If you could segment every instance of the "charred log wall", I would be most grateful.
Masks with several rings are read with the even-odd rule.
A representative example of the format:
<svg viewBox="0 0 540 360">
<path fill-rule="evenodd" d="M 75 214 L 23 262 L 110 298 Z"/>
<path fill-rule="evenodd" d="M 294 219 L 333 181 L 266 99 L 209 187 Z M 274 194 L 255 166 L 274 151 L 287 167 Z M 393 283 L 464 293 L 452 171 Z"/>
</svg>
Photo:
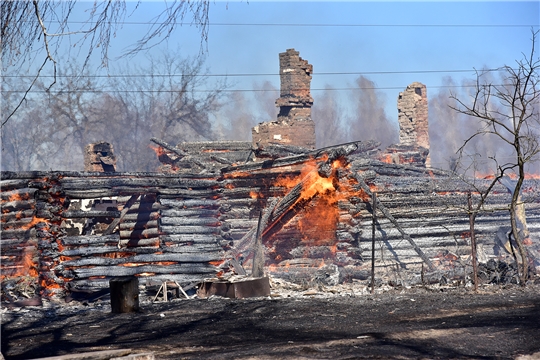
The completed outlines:
<svg viewBox="0 0 540 360">
<path fill-rule="evenodd" d="M 150 173 L 3 172 L 1 180 L 2 218 L 2 286 L 22 281 L 49 294 L 63 294 L 67 291 L 82 291 L 106 287 L 110 277 L 133 275 L 148 279 L 177 281 L 181 283 L 196 282 L 215 275 L 230 249 L 240 248 L 249 267 L 251 245 L 240 243 L 257 224 L 260 211 L 264 211 L 271 198 L 283 198 L 306 177 L 306 168 L 311 160 L 309 156 L 298 155 L 255 164 L 231 166 L 214 175 L 171 175 Z M 295 203 L 283 217 L 276 232 L 263 236 L 266 247 L 266 266 L 273 271 L 289 271 L 290 267 L 315 269 L 329 263 L 344 269 L 362 268 L 370 261 L 372 210 L 370 197 L 359 184 L 359 178 L 377 195 L 382 204 L 436 266 L 455 266 L 467 263 L 470 251 L 466 193 L 486 185 L 486 180 L 472 184 L 433 169 L 388 164 L 370 159 L 359 158 L 336 170 L 331 190 L 320 191 L 308 199 Z M 477 219 L 476 230 L 480 245 L 479 258 L 506 256 L 503 243 L 509 226 L 507 205 L 510 197 L 505 187 L 497 186 L 483 214 Z M 408 267 L 422 264 L 422 259 L 391 221 L 379 213 L 376 229 L 378 265 L 382 267 Z M 530 238 L 538 240 L 540 233 L 538 187 L 534 181 L 526 181 L 524 194 Z"/>
</svg>

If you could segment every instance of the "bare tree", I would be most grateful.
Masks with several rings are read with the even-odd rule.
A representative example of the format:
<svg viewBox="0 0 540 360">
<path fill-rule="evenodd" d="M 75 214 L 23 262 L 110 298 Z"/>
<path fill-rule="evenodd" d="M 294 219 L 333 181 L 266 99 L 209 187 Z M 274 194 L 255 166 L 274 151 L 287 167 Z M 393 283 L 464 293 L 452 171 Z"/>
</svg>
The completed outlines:
<svg viewBox="0 0 540 360">
<path fill-rule="evenodd" d="M 2 119 L 2 127 L 20 107 L 46 67 L 52 66 L 53 79 L 47 86 L 52 87 L 56 81 L 56 73 L 59 53 L 63 40 L 70 41 L 71 48 L 75 47 L 86 59 L 85 66 L 95 50 L 100 49 L 102 66 L 108 66 L 110 44 L 112 39 L 121 28 L 127 12 L 126 2 L 122 0 L 118 1 L 101 0 L 88 3 L 87 18 L 77 21 L 72 21 L 77 7 L 85 6 L 83 1 L 73 0 L 34 0 L 30 1 L 0 1 L 0 27 L 2 63 L 4 73 L 8 67 L 15 67 L 15 72 L 28 73 L 27 65 L 31 72 L 33 79 L 14 107 L 7 112 L 6 117 Z M 179 25 L 191 15 L 191 23 L 199 28 L 202 41 L 207 40 L 209 0 L 184 1 L 180 0 L 166 3 L 164 10 L 157 16 L 150 20 L 151 25 L 146 35 L 130 47 L 126 54 L 133 54 L 158 44 L 168 38 Z M 140 6 L 137 4 L 134 11 Z"/>
<path fill-rule="evenodd" d="M 452 108 L 460 113 L 477 118 L 481 125 L 480 129 L 468 138 L 459 149 L 460 158 L 464 156 L 465 150 L 472 141 L 479 137 L 494 138 L 500 140 L 513 151 L 513 159 L 508 161 L 498 161 L 497 157 L 492 158 L 496 165 L 496 172 L 494 181 L 485 192 L 485 198 L 489 194 L 495 182 L 506 174 L 515 173 L 517 179 L 509 207 L 512 233 L 521 258 L 521 269 L 520 280 L 523 285 L 528 277 L 528 255 L 523 243 L 523 236 L 517 224 L 516 211 L 521 204 L 520 193 L 526 173 L 526 165 L 535 160 L 540 152 L 539 138 L 540 134 L 539 93 L 539 78 L 540 59 L 537 55 L 535 49 L 538 33 L 532 31 L 532 45 L 530 54 L 524 55 L 522 60 L 516 61 L 516 66 L 504 66 L 500 69 L 501 81 L 500 85 L 485 82 L 483 78 L 484 72 L 477 72 L 475 90 L 471 97 L 470 102 L 451 94 L 451 98 L 457 101 L 457 106 Z M 482 203 L 486 201 L 483 196 Z"/>
</svg>

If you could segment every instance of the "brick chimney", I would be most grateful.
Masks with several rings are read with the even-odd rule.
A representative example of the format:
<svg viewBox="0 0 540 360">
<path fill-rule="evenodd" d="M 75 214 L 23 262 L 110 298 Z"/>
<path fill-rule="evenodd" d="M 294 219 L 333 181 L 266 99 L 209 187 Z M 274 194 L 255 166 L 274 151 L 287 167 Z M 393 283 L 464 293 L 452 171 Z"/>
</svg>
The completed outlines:
<svg viewBox="0 0 540 360">
<path fill-rule="evenodd" d="M 429 150 L 428 115 L 427 89 L 425 85 L 419 82 L 413 82 L 404 91 L 399 93 L 398 100 L 398 120 L 400 128 L 399 140 L 401 145 L 419 146 Z"/>
<path fill-rule="evenodd" d="M 279 54 L 280 66 L 280 76 L 281 86 L 280 97 L 275 101 L 280 110 L 276 121 L 261 123 L 252 129 L 252 135 L 254 147 L 262 146 L 274 143 L 299 146 L 311 149 L 315 149 L 315 125 L 311 117 L 311 107 L 314 103 L 310 93 L 310 85 L 312 76 L 313 66 L 299 56 L 299 52 L 289 48 L 286 52 Z"/>
<path fill-rule="evenodd" d="M 85 171 L 98 172 L 115 172 L 116 162 L 116 157 L 115 157 L 112 144 L 108 143 L 104 141 L 99 141 L 101 142 L 92 143 L 86 146 L 85 150 L 84 159 L 84 163 Z"/>
</svg>

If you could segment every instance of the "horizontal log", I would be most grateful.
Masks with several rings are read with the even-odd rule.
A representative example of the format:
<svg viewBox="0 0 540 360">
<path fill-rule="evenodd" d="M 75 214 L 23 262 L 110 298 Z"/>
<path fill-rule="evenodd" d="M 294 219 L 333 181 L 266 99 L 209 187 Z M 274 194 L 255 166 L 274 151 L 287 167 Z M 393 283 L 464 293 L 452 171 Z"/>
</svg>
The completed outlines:
<svg viewBox="0 0 540 360">
<path fill-rule="evenodd" d="M 203 217 L 199 218 L 189 217 L 163 217 L 159 220 L 161 226 L 190 226 L 195 225 L 215 227 L 220 226 L 221 224 L 218 219 L 211 217 Z"/>
<path fill-rule="evenodd" d="M 157 228 L 149 228 L 151 229 L 137 230 L 122 230 L 118 233 L 120 233 L 120 238 L 125 239 L 134 239 L 153 238 L 159 236 L 160 232 Z"/>
<path fill-rule="evenodd" d="M 164 275 L 156 275 L 138 276 L 140 284 L 145 284 L 147 280 L 150 281 L 176 281 L 180 284 L 185 283 L 189 283 L 201 281 L 208 276 L 205 274 L 168 274 Z M 109 287 L 109 281 L 111 277 L 102 277 L 104 278 L 90 279 L 72 280 L 68 282 L 67 287 L 76 291 L 94 291 Z"/>
<path fill-rule="evenodd" d="M 35 208 L 36 203 L 34 199 L 30 200 L 10 201 L 2 203 L 1 207 L 3 213 L 13 212 L 15 211 L 26 210 Z"/>
<path fill-rule="evenodd" d="M 119 234 L 112 234 L 110 235 L 90 235 L 70 236 L 66 236 L 61 239 L 62 244 L 66 246 L 93 245 L 102 245 L 108 243 L 117 243 L 120 238 Z"/>
<path fill-rule="evenodd" d="M 17 201 L 33 199 L 34 195 L 37 190 L 37 189 L 33 188 L 29 188 L 25 187 L 26 188 L 21 188 L 13 190 L 8 191 L 4 191 L 3 187 L 2 190 L 3 190 L 0 194 L 1 200 L 4 201 Z"/>
<path fill-rule="evenodd" d="M 1 221 L 4 222 L 12 221 L 27 218 L 33 218 L 36 213 L 37 212 L 33 209 L 29 209 L 25 210 L 15 211 L 7 213 L 2 213 L 1 216 Z"/>
<path fill-rule="evenodd" d="M 206 263 L 212 261 L 220 260 L 222 254 L 215 252 L 200 254 L 184 254 L 174 253 L 155 254 L 142 254 L 128 257 L 112 258 L 99 257 L 87 258 L 61 262 L 63 267 L 96 266 L 118 266 L 135 263 L 149 263 L 146 265 L 157 265 L 154 263 L 165 262 L 190 263 Z"/>
<path fill-rule="evenodd" d="M 224 140 L 220 141 L 207 141 L 185 142 L 179 143 L 176 147 L 180 149 L 186 151 L 190 153 L 218 153 L 235 152 L 239 151 L 250 152 L 252 146 L 251 142 L 245 141 L 235 141 Z"/>
<path fill-rule="evenodd" d="M 154 177 L 142 178 L 120 177 L 118 178 L 104 178 L 98 179 L 92 178 L 64 179 L 60 181 L 61 184 L 65 190 L 88 190 L 108 188 L 179 188 L 192 189 L 201 188 L 205 189 L 217 186 L 218 182 L 214 180 L 186 178 L 168 178 Z"/>
<path fill-rule="evenodd" d="M 144 221 L 128 222 L 121 222 L 118 226 L 121 231 L 126 230 L 141 230 L 146 229 L 157 228 L 158 226 L 158 220 L 142 220 Z"/>
<path fill-rule="evenodd" d="M 161 218 L 174 217 L 211 217 L 216 218 L 219 214 L 219 210 L 209 209 L 203 209 L 193 208 L 191 209 L 187 209 L 183 210 L 179 209 L 165 209 L 161 210 Z"/>
<path fill-rule="evenodd" d="M 205 226 L 174 226 L 162 225 L 161 230 L 164 235 L 185 234 L 219 234 L 221 230 L 217 227 Z"/>
<path fill-rule="evenodd" d="M 0 182 L 0 187 L 3 191 L 8 190 L 24 188 L 28 187 L 28 182 L 31 180 L 27 179 L 18 179 L 6 180 L 2 179 Z"/>
<path fill-rule="evenodd" d="M 143 221 L 156 220 L 160 218 L 160 213 L 157 211 L 144 211 L 144 210 L 140 212 L 129 212 L 123 217 L 123 221 L 128 222 Z"/>
<path fill-rule="evenodd" d="M 170 208 L 179 209 L 185 209 L 202 207 L 210 209 L 219 207 L 220 203 L 219 200 L 209 199 L 192 199 L 182 200 L 172 199 L 160 198 L 160 202 L 162 206 L 165 206 Z"/>
<path fill-rule="evenodd" d="M 92 210 L 88 211 L 76 210 L 69 210 L 71 211 L 66 211 L 61 214 L 65 218 L 116 218 L 120 216 L 120 211 L 106 211 Z"/>
<path fill-rule="evenodd" d="M 19 229 L 15 230 L 3 230 L 1 236 L 4 238 L 12 239 L 14 238 L 18 239 L 23 240 L 35 239 L 37 236 L 37 232 L 35 228 L 30 228 L 32 229 L 24 230 Z"/>
<path fill-rule="evenodd" d="M 0 227 L 2 231 L 11 229 L 14 230 L 20 230 L 24 228 L 27 229 L 33 226 L 33 222 L 35 221 L 33 217 L 30 218 L 26 218 L 18 220 L 0 223 Z"/>
<path fill-rule="evenodd" d="M 222 189 L 217 188 L 215 189 L 191 189 L 169 188 L 160 188 L 158 192 L 161 198 L 184 198 L 191 199 L 210 198 L 221 195 Z"/>
<path fill-rule="evenodd" d="M 110 197 L 117 196 L 119 193 L 111 189 L 103 188 L 104 189 L 74 190 L 65 190 L 65 195 L 72 199 L 95 199 L 105 197 Z"/>
<path fill-rule="evenodd" d="M 61 256 L 70 257 L 81 256 L 86 257 L 91 256 L 95 256 L 107 254 L 121 254 L 118 256 L 122 256 L 126 255 L 130 256 L 135 253 L 138 254 L 152 254 L 161 251 L 158 246 L 137 247 L 123 248 L 119 248 L 116 244 L 109 246 L 101 246 L 81 247 L 70 249 L 65 249 L 57 253 Z"/>
<path fill-rule="evenodd" d="M 184 243 L 197 244 L 218 244 L 222 240 L 220 236 L 216 235 L 204 234 L 199 234 L 188 233 L 184 234 L 164 235 L 160 236 L 163 243 L 169 243 L 180 244 Z"/>
<path fill-rule="evenodd" d="M 188 245 L 184 243 L 185 244 L 179 244 L 169 245 L 162 249 L 164 253 L 194 254 L 201 253 L 217 253 L 217 259 L 215 260 L 223 259 L 224 256 L 222 247 L 218 244 L 203 244 L 197 243 L 192 245 Z"/>
<path fill-rule="evenodd" d="M 118 242 L 118 246 L 122 248 L 148 247 L 157 247 L 161 244 L 160 243 L 159 237 L 155 237 L 151 238 L 136 238 L 122 239 Z"/>
<path fill-rule="evenodd" d="M 144 273 L 161 274 L 213 274 L 217 272 L 216 267 L 211 265 L 195 264 L 187 264 L 181 264 L 165 266 L 156 265 L 128 266 L 97 266 L 89 268 L 82 268 L 67 270 L 60 272 L 64 277 L 79 279 L 92 277 L 95 276 L 107 276 L 111 277 L 122 276 L 128 276 L 139 275 Z"/>
</svg>

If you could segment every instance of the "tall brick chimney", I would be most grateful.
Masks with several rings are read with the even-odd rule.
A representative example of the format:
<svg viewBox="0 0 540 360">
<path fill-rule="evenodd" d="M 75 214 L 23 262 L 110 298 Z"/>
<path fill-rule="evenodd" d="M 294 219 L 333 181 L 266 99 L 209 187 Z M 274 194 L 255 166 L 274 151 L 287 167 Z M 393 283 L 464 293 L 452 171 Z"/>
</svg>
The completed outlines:
<svg viewBox="0 0 540 360">
<path fill-rule="evenodd" d="M 303 147 L 310 149 L 315 149 L 315 125 L 311 118 L 311 108 L 313 101 L 310 92 L 311 75 L 313 70 L 313 66 L 299 56 L 299 52 L 289 48 L 286 52 L 279 54 L 280 66 L 280 76 L 281 86 L 280 97 L 275 101 L 280 110 L 276 121 L 261 123 L 252 129 L 253 144 L 255 147 L 267 145 L 273 143 L 278 143 Z"/>
<path fill-rule="evenodd" d="M 398 120 L 400 128 L 399 140 L 401 145 L 419 146 L 429 150 L 428 115 L 427 89 L 425 85 L 419 82 L 413 82 L 404 91 L 399 93 L 398 100 Z"/>
</svg>

